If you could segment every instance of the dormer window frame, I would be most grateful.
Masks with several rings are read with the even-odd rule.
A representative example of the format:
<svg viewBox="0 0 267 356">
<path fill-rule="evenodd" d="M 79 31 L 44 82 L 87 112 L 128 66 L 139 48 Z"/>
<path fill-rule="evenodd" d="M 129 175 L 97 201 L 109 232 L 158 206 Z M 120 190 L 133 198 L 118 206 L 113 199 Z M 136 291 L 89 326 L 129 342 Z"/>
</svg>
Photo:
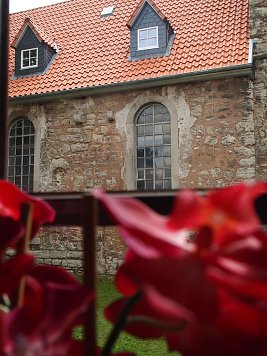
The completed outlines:
<svg viewBox="0 0 267 356">
<path fill-rule="evenodd" d="M 38 48 L 36 47 L 32 48 L 30 48 L 21 50 L 21 70 L 34 68 L 38 67 Z M 30 53 L 29 54 L 29 58 L 28 56 L 29 62 L 29 66 L 23 66 L 24 54 L 26 52 Z M 31 58 L 34 58 L 35 58 L 34 56 L 32 57 L 31 56 L 31 51 L 34 51 L 32 50 L 36 50 L 36 59 L 36 64 L 34 65 L 30 65 Z"/>
<path fill-rule="evenodd" d="M 137 44 L 138 42 L 138 51 L 141 51 L 151 49 L 159 48 L 159 38 L 158 34 L 159 30 L 158 31 L 158 26 L 154 26 L 152 27 L 142 28 L 138 29 L 137 36 L 138 34 Z M 143 30 L 143 32 L 145 31 L 147 32 L 147 36 L 146 39 L 148 40 L 150 38 L 156 38 L 157 42 L 156 44 L 152 46 L 148 46 L 142 47 L 140 45 L 140 34 Z M 156 29 L 156 37 L 148 37 L 148 34 L 149 30 L 153 30 L 151 29 Z"/>
</svg>

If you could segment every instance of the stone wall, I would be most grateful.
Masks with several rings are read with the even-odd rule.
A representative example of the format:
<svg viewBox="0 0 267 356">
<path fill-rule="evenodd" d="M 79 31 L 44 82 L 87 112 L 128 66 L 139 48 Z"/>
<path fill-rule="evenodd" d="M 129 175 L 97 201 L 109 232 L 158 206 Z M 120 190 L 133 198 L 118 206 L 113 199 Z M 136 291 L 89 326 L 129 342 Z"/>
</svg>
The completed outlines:
<svg viewBox="0 0 267 356">
<path fill-rule="evenodd" d="M 250 0 L 250 26 L 251 36 L 254 42 L 254 56 L 255 78 L 253 82 L 254 111 L 255 129 L 256 145 L 255 143 L 256 159 L 256 179 L 267 180 L 267 0 Z"/>
<path fill-rule="evenodd" d="M 142 90 L 56 101 L 30 105 L 18 105 L 10 108 L 10 119 L 23 115 L 29 117 L 33 122 L 38 132 L 38 141 L 39 151 L 36 158 L 36 190 L 47 191 L 85 191 L 97 186 L 112 190 L 125 190 L 134 188 L 134 115 L 142 105 L 151 102 L 161 102 L 169 109 L 172 120 L 172 183 L 174 188 L 184 187 L 203 188 L 219 187 L 255 177 L 255 147 L 252 88 L 250 78 L 239 78 L 155 88 L 147 90 Z M 80 232 L 75 229 L 48 229 L 37 238 L 32 246 L 40 262 L 59 264 L 76 271 L 82 270 L 80 257 L 82 249 Z M 105 228 L 98 231 L 98 269 L 100 273 L 113 273 L 122 259 L 124 247 L 113 228 Z"/>
<path fill-rule="evenodd" d="M 37 263 L 52 264 L 60 266 L 77 273 L 81 273 L 83 269 L 82 261 L 83 253 L 82 232 L 80 228 L 60 227 L 51 227 L 49 228 L 43 228 L 39 235 L 33 239 L 30 247 L 36 258 Z M 113 227 L 97 228 L 97 269 L 98 273 L 103 275 L 114 274 L 122 260 L 125 252 L 125 246 L 120 238 L 118 237 L 117 228 Z"/>
</svg>

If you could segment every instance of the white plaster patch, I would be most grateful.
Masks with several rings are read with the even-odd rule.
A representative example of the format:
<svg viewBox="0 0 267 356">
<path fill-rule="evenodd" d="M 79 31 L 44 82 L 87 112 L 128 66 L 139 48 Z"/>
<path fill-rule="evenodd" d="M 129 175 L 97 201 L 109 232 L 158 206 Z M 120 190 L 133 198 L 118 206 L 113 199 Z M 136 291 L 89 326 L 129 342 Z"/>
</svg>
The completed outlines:
<svg viewBox="0 0 267 356">
<path fill-rule="evenodd" d="M 179 179 L 183 179 L 187 178 L 191 169 L 191 164 L 188 163 L 188 156 L 189 158 L 191 153 L 192 147 L 193 137 L 192 132 L 192 128 L 195 123 L 197 118 L 191 115 L 190 111 L 190 107 L 186 101 L 184 92 L 181 90 L 179 90 L 179 95 L 178 100 L 176 100 L 177 105 L 178 119 L 178 155 Z"/>
<path fill-rule="evenodd" d="M 129 112 L 133 104 L 131 103 L 130 103 L 126 105 L 122 110 L 115 113 L 115 122 L 117 130 L 122 134 L 126 134 L 126 129 L 127 125 L 126 125 Z"/>
</svg>

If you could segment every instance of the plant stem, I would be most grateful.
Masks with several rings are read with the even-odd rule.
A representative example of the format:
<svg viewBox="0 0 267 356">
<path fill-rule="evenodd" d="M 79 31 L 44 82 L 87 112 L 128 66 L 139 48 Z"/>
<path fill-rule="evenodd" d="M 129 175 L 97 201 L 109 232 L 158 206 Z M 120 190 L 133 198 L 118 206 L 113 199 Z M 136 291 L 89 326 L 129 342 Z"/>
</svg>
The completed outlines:
<svg viewBox="0 0 267 356">
<path fill-rule="evenodd" d="M 128 314 L 141 297 L 141 292 L 138 292 L 135 294 L 130 298 L 126 301 L 119 315 L 117 322 L 115 323 L 113 328 L 102 351 L 102 356 L 109 356 L 112 350 L 113 346 L 118 338 L 122 330 L 126 323 L 126 321 Z"/>
<path fill-rule="evenodd" d="M 27 253 L 31 236 L 33 217 L 33 207 L 32 203 L 24 203 L 21 207 L 21 221 L 25 229 L 25 233 L 24 238 L 19 241 L 17 245 L 17 254 Z M 17 305 L 20 306 L 23 304 L 25 291 L 25 279 L 23 276 L 20 281 L 18 292 L 17 301 Z"/>
<path fill-rule="evenodd" d="M 178 324 L 170 324 L 153 318 L 142 316 L 141 317 L 137 316 L 131 316 L 127 318 L 127 324 L 141 323 L 145 324 L 164 330 L 171 332 L 177 332 L 183 330 L 184 328 L 187 324 L 187 322 L 183 320 Z"/>
</svg>

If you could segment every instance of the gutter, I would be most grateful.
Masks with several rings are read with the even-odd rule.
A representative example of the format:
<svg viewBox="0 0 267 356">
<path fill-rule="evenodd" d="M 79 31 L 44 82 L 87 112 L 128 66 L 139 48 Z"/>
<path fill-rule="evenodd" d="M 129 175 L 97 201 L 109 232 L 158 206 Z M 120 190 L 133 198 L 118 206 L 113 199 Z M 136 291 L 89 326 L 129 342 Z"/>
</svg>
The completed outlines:
<svg viewBox="0 0 267 356">
<path fill-rule="evenodd" d="M 96 86 L 51 92 L 47 93 L 38 94 L 9 98 L 9 104 L 22 104 L 52 101 L 57 100 L 104 94 L 124 91 L 146 89 L 154 87 L 187 83 L 193 83 L 203 81 L 209 81 L 219 79 L 223 79 L 231 77 L 246 76 L 253 77 L 253 68 L 251 63 L 231 66 L 193 72 L 171 75 L 160 77 L 117 83 Z"/>
</svg>

